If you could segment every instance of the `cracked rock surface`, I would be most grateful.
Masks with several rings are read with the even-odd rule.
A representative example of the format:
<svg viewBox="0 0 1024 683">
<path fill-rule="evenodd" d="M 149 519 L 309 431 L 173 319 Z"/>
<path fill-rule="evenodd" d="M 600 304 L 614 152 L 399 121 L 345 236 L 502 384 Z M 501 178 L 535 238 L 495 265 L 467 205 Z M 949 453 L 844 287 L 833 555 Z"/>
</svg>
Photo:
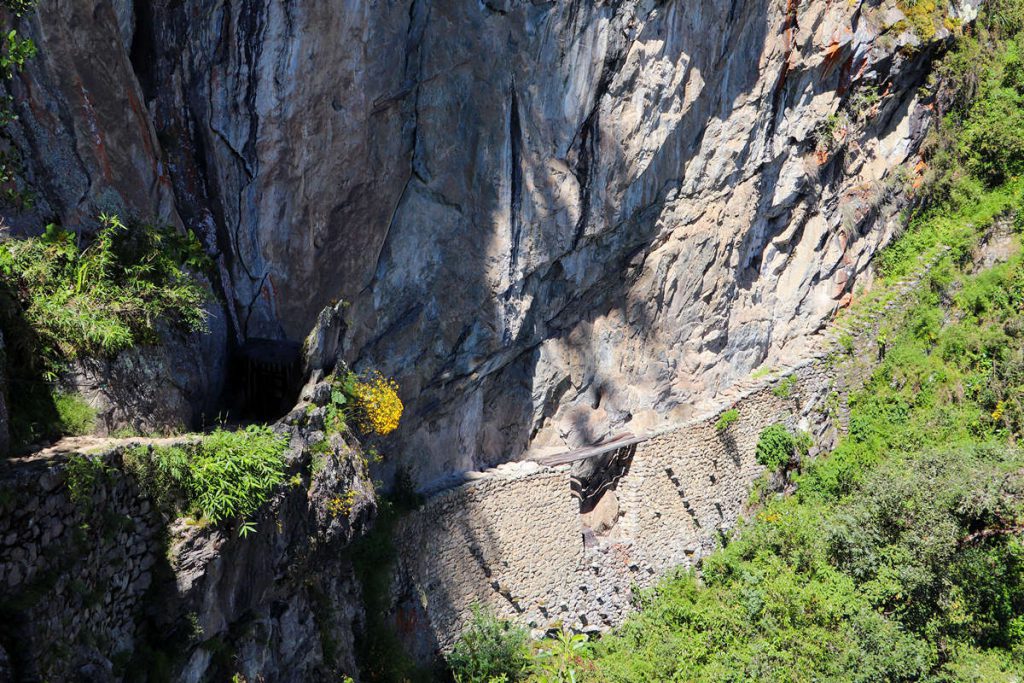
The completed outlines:
<svg viewBox="0 0 1024 683">
<path fill-rule="evenodd" d="M 21 28 L 39 44 L 40 54 L 10 86 L 22 118 L 12 135 L 27 159 L 26 178 L 39 197 L 34 210 L 5 217 L 24 231 L 51 219 L 79 225 L 104 209 L 193 228 L 218 255 L 230 321 L 239 337 L 304 337 L 322 308 L 341 298 L 350 302 L 342 356 L 355 369 L 377 368 L 399 380 L 407 409 L 400 431 L 389 441 L 390 463 L 408 463 L 421 485 L 460 471 L 515 459 L 530 448 L 585 445 L 626 429 L 638 433 L 687 418 L 697 400 L 722 390 L 761 364 L 798 356 L 804 342 L 861 283 L 871 257 L 890 236 L 931 110 L 918 91 L 945 31 L 927 45 L 903 32 L 893 2 L 618 0 L 339 0 L 307 4 L 280 0 L 44 0 Z"/>
</svg>

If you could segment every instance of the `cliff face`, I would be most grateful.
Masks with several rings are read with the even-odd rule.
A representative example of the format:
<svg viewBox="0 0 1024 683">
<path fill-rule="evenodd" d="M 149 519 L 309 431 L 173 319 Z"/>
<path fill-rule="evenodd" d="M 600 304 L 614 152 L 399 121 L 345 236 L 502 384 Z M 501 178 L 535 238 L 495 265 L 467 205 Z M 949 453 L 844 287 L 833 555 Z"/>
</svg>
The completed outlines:
<svg viewBox="0 0 1024 683">
<path fill-rule="evenodd" d="M 392 451 L 423 483 L 455 471 L 512 459 L 529 447 L 592 442 L 623 428 L 638 432 L 686 418 L 699 398 L 717 392 L 757 366 L 799 353 L 803 339 L 847 299 L 872 255 L 891 233 L 890 222 L 909 177 L 898 166 L 912 161 L 930 112 L 917 93 L 936 42 L 920 46 L 892 3 L 599 0 L 342 0 L 326 3 L 194 0 L 44 0 L 22 28 L 39 43 L 40 54 L 11 86 L 22 118 L 14 134 L 39 200 L 33 212 L 7 218 L 21 228 L 55 217 L 71 225 L 106 207 L 190 226 L 218 253 L 231 322 L 239 336 L 303 338 L 321 308 L 340 298 L 350 302 L 343 356 L 357 368 L 377 367 L 399 379 L 408 409 Z"/>
<path fill-rule="evenodd" d="M 99 454 L 90 457 L 54 452 L 2 462 L 0 479 L 0 681 L 72 681 L 171 680 L 186 683 L 229 680 L 236 674 L 247 680 L 301 681 L 336 680 L 345 672 L 357 672 L 354 641 L 364 619 L 360 584 L 353 569 L 350 546 L 365 533 L 376 514 L 376 500 L 361 451 L 340 436 L 324 437 L 321 413 L 312 404 L 308 420 L 304 408 L 277 431 L 290 437 L 285 459 L 289 478 L 250 521 L 255 531 L 240 536 L 237 523 L 216 525 L 173 516 L 150 497 L 136 470 L 124 466 L 127 441 L 92 442 Z M 312 453 L 309 446 L 327 439 L 332 448 Z"/>
</svg>

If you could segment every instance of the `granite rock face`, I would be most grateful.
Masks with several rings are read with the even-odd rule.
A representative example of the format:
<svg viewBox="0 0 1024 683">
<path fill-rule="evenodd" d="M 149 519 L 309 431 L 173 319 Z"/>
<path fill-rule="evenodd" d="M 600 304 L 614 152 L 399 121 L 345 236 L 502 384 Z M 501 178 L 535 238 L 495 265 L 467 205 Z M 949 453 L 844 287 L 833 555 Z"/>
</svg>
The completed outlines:
<svg viewBox="0 0 1024 683">
<path fill-rule="evenodd" d="M 339 0 L 323 3 L 205 0 L 45 0 L 22 28 L 40 44 L 40 54 L 11 87 L 23 118 L 14 137 L 27 151 L 27 179 L 42 197 L 33 213 L 7 219 L 26 228 L 43 216 L 85 222 L 100 207 L 120 207 L 141 217 L 186 225 L 200 233 L 218 257 L 232 325 L 239 336 L 304 338 L 320 311 L 340 298 L 349 301 L 341 357 L 355 369 L 377 368 L 399 380 L 408 412 L 389 449 L 423 484 L 457 471 L 513 459 L 530 447 L 585 444 L 622 430 L 640 432 L 687 418 L 696 399 L 720 391 L 759 365 L 799 355 L 805 337 L 848 300 L 876 250 L 887 240 L 931 112 L 917 94 L 944 30 L 928 45 L 900 29 L 893 2 L 608 0 Z"/>
<path fill-rule="evenodd" d="M 207 332 L 186 334 L 172 329 L 162 329 L 160 343 L 135 347 L 120 352 L 112 358 L 101 357 L 77 359 L 64 381 L 97 411 L 97 433 L 105 435 L 127 429 L 134 433 L 184 432 L 212 425 L 216 421 L 227 374 L 227 326 L 221 306 L 208 305 Z"/>
</svg>

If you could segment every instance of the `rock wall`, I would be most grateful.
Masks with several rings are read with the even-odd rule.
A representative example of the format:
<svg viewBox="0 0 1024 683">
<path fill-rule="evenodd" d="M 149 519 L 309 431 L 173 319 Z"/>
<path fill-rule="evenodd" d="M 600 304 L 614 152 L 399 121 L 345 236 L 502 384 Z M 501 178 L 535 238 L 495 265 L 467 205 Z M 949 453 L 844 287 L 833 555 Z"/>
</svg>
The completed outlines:
<svg viewBox="0 0 1024 683">
<path fill-rule="evenodd" d="M 420 628 L 407 630 L 410 650 L 423 660 L 452 645 L 478 602 L 539 632 L 564 625 L 580 631 L 601 630 L 619 624 L 631 608 L 632 587 L 649 587 L 670 568 L 694 566 L 741 517 L 752 483 L 766 471 L 753 457 L 760 430 L 773 423 L 824 427 L 821 398 L 833 390 L 832 375 L 824 358 L 796 371 L 798 381 L 790 400 L 773 395 L 774 381 L 735 404 L 741 419 L 722 433 L 715 428 L 716 414 L 646 440 L 626 453 L 629 468 L 600 504 L 613 507 L 600 534 L 590 528 L 573 489 L 574 471 L 569 465 L 551 469 L 529 462 L 501 465 L 494 475 L 435 496 L 400 526 L 395 543 L 404 550 L 395 574 L 396 623 L 418 623 Z"/>
<path fill-rule="evenodd" d="M 590 443 L 620 429 L 654 431 L 693 416 L 693 402 L 727 387 L 763 362 L 798 356 L 806 338 L 846 299 L 874 253 L 889 236 L 907 173 L 931 114 L 918 92 L 931 58 L 949 32 L 940 26 L 933 42 L 920 46 L 892 0 L 769 2 L 655 0 L 532 2 L 521 0 L 380 0 L 297 3 L 280 0 L 41 0 L 38 11 L 18 26 L 40 46 L 40 54 L 10 86 L 21 118 L 10 134 L 26 161 L 25 179 L 40 198 L 31 212 L 3 211 L 10 224 L 35 230 L 47 220 L 84 226 L 100 208 L 185 225 L 200 233 L 218 260 L 233 329 L 240 336 L 303 338 L 321 309 L 340 297 L 351 302 L 341 356 L 356 369 L 375 367 L 399 378 L 408 409 L 389 462 L 409 466 L 420 483 L 513 458 L 530 447 Z"/>
<path fill-rule="evenodd" d="M 124 430 L 139 434 L 180 433 L 210 427 L 223 413 L 223 396 L 228 373 L 228 329 L 221 305 L 207 305 L 207 332 L 186 334 L 172 329 L 162 329 L 160 343 L 129 348 L 112 357 L 78 358 L 63 380 L 67 387 L 82 396 L 97 412 L 97 434 L 114 434 Z"/>
<path fill-rule="evenodd" d="M 696 566 L 744 516 L 753 483 L 764 475 L 769 491 L 786 485 L 779 473 L 767 473 L 754 456 L 761 431 L 774 423 L 809 432 L 815 441 L 809 456 L 831 449 L 846 429 L 847 397 L 869 377 L 879 358 L 877 341 L 880 325 L 895 323 L 912 297 L 908 295 L 934 262 L 930 262 L 860 316 L 847 319 L 820 341 L 817 351 L 798 365 L 741 384 L 696 419 L 617 451 L 618 464 L 597 488 L 581 481 L 595 470 L 575 464 L 550 468 L 528 461 L 503 465 L 463 485 L 437 494 L 399 525 L 394 544 L 402 550 L 393 578 L 393 618 L 411 653 L 425 660 L 450 647 L 468 621 L 473 604 L 487 605 L 499 614 L 540 632 L 564 626 L 580 631 L 602 630 L 621 623 L 631 608 L 632 590 L 652 586 L 670 569 Z M 737 410 L 738 420 L 723 429 L 716 424 L 726 410 Z M 580 497 L 580 490 L 599 494 Z"/>
<path fill-rule="evenodd" d="M 169 680 L 192 683 L 230 679 L 237 673 L 246 680 L 291 681 L 333 680 L 357 672 L 353 638 L 363 619 L 361 590 L 344 549 L 364 532 L 375 514 L 375 499 L 362 456 L 333 436 L 334 453 L 313 456 L 307 447 L 323 438 L 323 432 L 295 427 L 287 455 L 289 480 L 253 519 L 256 532 L 241 538 L 236 525 L 211 526 L 169 517 L 154 506 L 123 461 L 123 445 L 100 447 L 101 454 L 91 456 L 45 453 L 30 458 L 7 460 L 0 471 L 0 681 L 64 681 Z"/>
<path fill-rule="evenodd" d="M 3 625 L 0 629 L 0 643 L 9 667 L 3 680 L 103 680 L 110 672 L 110 657 L 115 653 L 130 653 L 136 641 L 136 627 L 158 563 L 164 562 L 162 524 L 151 504 L 139 500 L 139 491 L 128 479 L 102 466 L 88 466 L 80 472 L 74 500 L 68 485 L 68 469 L 34 461 L 7 473 L 2 484 L 2 507 L 0 511 L 0 590 Z M 102 477 L 104 485 L 93 487 L 86 477 Z"/>
</svg>

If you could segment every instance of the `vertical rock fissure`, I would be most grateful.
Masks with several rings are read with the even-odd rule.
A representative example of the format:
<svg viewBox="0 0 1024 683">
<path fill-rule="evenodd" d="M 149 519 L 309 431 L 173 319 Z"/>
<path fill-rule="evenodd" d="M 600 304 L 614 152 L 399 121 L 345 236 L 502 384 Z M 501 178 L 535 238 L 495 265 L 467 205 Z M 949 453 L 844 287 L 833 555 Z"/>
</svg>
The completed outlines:
<svg viewBox="0 0 1024 683">
<path fill-rule="evenodd" d="M 521 125 L 515 80 L 513 76 L 510 92 L 509 136 L 510 160 L 510 197 L 509 216 L 511 231 L 511 245 L 509 274 L 512 284 L 518 279 L 516 275 L 519 261 L 520 245 L 522 236 L 521 211 L 522 172 L 521 167 Z M 512 289 L 510 286 L 506 296 L 511 296 Z"/>
</svg>

